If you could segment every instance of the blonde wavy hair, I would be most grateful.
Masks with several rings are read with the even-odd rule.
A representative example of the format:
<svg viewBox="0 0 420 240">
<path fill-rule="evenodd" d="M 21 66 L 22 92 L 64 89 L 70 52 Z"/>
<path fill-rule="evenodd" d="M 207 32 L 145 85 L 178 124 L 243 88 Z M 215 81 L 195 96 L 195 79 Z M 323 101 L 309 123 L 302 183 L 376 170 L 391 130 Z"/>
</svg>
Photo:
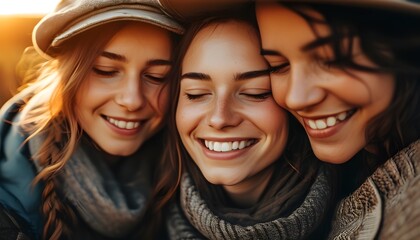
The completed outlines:
<svg viewBox="0 0 420 240">
<path fill-rule="evenodd" d="M 56 185 L 55 176 L 70 158 L 81 136 L 82 132 L 76 117 L 76 94 L 91 70 L 95 60 L 115 33 L 124 26 L 125 22 L 109 23 L 80 34 L 69 40 L 57 48 L 49 50 L 54 57 L 39 64 L 34 68 L 27 71 L 19 92 L 10 102 L 23 101 L 24 103 L 21 109 L 21 120 L 19 124 L 28 135 L 27 141 L 41 134 L 45 140 L 36 153 L 32 153 L 32 157 L 42 168 L 34 180 L 34 184 L 41 182 L 45 185 L 42 194 L 42 213 L 45 220 L 43 232 L 43 239 L 58 239 L 63 235 L 70 236 L 70 226 L 76 224 L 75 215 L 71 208 L 61 201 L 55 189 Z"/>
</svg>

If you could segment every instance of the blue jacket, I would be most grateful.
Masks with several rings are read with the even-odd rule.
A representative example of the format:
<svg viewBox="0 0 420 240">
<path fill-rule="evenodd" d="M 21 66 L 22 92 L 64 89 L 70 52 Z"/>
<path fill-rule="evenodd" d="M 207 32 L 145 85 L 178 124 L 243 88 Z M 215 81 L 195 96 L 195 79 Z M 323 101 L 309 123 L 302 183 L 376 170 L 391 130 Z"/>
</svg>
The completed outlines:
<svg viewBox="0 0 420 240">
<path fill-rule="evenodd" d="M 16 124 L 10 124 L 13 122 L 17 122 L 20 116 L 19 111 L 20 103 L 14 103 L 8 106 L 4 105 L 0 115 L 0 204 L 9 211 L 14 213 L 26 222 L 29 229 L 23 229 L 26 233 L 36 238 L 41 235 L 43 223 L 40 207 L 41 205 L 41 194 L 42 188 L 41 184 L 31 185 L 36 174 L 36 170 L 34 164 L 30 159 L 31 154 L 28 147 L 24 142 L 27 137 Z"/>
</svg>

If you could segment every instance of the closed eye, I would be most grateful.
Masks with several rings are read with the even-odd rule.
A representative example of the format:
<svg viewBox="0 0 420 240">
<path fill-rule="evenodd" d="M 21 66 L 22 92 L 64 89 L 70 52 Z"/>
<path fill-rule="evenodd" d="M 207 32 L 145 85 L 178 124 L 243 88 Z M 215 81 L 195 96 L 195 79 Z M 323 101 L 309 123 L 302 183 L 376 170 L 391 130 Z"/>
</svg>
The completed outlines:
<svg viewBox="0 0 420 240">
<path fill-rule="evenodd" d="M 198 100 L 203 97 L 209 94 L 189 94 L 187 93 L 185 94 L 188 100 Z"/>
<path fill-rule="evenodd" d="M 160 75 L 147 74 L 143 74 L 143 78 L 147 80 L 150 80 L 155 83 L 164 83 L 166 79 L 166 76 Z"/>
<path fill-rule="evenodd" d="M 93 67 L 92 69 L 96 74 L 107 77 L 112 77 L 116 75 L 117 73 L 118 75 L 118 70 L 113 70 L 107 71 L 109 70 L 103 70 L 96 67 Z"/>
<path fill-rule="evenodd" d="M 270 91 L 268 92 L 267 92 L 256 94 L 242 93 L 240 94 L 250 98 L 258 100 L 263 100 L 269 98 L 272 94 L 272 92 Z"/>
</svg>

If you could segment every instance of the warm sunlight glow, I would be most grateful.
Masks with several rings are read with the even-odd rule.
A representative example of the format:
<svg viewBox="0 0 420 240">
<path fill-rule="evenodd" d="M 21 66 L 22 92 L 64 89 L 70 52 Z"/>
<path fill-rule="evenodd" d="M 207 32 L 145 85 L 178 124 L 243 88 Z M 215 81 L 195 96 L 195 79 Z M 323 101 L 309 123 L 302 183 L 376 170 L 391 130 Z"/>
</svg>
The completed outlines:
<svg viewBox="0 0 420 240">
<path fill-rule="evenodd" d="M 59 0 L 0 0 L 0 15 L 43 15 L 47 13 L 52 11 L 55 7 Z"/>
</svg>

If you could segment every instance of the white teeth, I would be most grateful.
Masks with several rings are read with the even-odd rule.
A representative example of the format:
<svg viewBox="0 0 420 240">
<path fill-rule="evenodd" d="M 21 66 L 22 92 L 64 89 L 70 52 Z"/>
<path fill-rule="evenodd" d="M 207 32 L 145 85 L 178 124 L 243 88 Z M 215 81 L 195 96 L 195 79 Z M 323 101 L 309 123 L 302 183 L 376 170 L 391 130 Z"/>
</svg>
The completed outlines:
<svg viewBox="0 0 420 240">
<path fill-rule="evenodd" d="M 328 117 L 327 120 L 327 126 L 334 126 L 336 123 L 336 118 L 334 117 Z"/>
<path fill-rule="evenodd" d="M 223 145 L 219 142 L 215 142 L 214 145 L 214 146 L 213 150 L 216 151 L 220 152 L 221 150 L 221 145 Z"/>
<path fill-rule="evenodd" d="M 239 144 L 238 149 L 243 149 L 245 146 L 245 141 L 241 141 Z"/>
<path fill-rule="evenodd" d="M 204 143 L 207 148 L 213 151 L 220 152 L 227 152 L 235 150 L 242 149 L 251 145 L 254 143 L 254 140 L 250 140 L 244 141 L 246 140 L 241 141 L 225 142 L 219 142 L 204 140 Z"/>
<path fill-rule="evenodd" d="M 314 120 L 308 120 L 310 127 L 310 128 L 315 129 L 317 129 L 316 125 Z"/>
<path fill-rule="evenodd" d="M 327 125 L 324 120 L 317 120 L 315 122 L 318 130 L 319 129 L 324 129 L 328 126 Z"/>
<path fill-rule="evenodd" d="M 236 141 L 232 143 L 232 149 L 235 150 L 239 148 L 239 143 L 240 142 Z"/>
<path fill-rule="evenodd" d="M 118 126 L 120 128 L 126 128 L 127 122 L 123 121 L 118 121 L 117 127 Z"/>
<path fill-rule="evenodd" d="M 128 122 L 126 126 L 127 129 L 132 129 L 133 128 L 135 123 L 133 122 Z"/>
<path fill-rule="evenodd" d="M 334 126 L 347 118 L 351 114 L 347 114 L 347 112 L 342 112 L 342 113 L 322 119 L 312 120 L 311 119 L 307 121 L 310 128 L 315 130 L 319 130 L 326 129 L 327 127 L 331 127 Z"/>
<path fill-rule="evenodd" d="M 114 118 L 107 117 L 106 120 L 115 126 L 122 129 L 128 129 L 128 130 L 136 128 L 141 124 L 138 122 L 127 121 L 112 119 Z"/>
<path fill-rule="evenodd" d="M 232 149 L 232 143 L 228 143 L 224 142 L 226 143 L 222 143 L 221 147 L 221 151 L 224 152 L 233 150 Z"/>
<path fill-rule="evenodd" d="M 345 118 L 346 120 L 347 114 L 346 112 L 342 112 L 344 113 L 340 113 L 337 117 L 340 121 L 343 121 Z"/>
</svg>

